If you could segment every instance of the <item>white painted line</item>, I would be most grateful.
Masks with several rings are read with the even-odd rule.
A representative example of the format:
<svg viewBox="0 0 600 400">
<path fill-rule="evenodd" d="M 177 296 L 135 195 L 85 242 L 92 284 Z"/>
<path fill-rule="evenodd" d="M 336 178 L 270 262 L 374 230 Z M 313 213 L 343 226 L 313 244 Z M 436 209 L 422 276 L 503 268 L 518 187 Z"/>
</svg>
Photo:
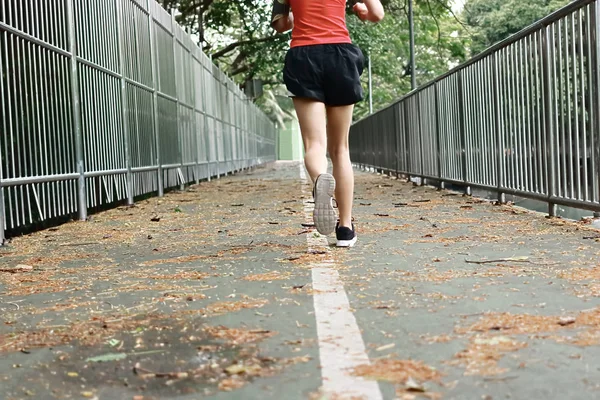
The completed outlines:
<svg viewBox="0 0 600 400">
<path fill-rule="evenodd" d="M 311 265 L 314 296 L 314 304 L 323 384 L 322 391 L 324 395 L 330 395 L 337 399 L 352 399 L 379 400 L 383 399 L 379 386 L 376 381 L 372 381 L 353 375 L 354 368 L 370 363 L 361 334 L 354 316 L 350 310 L 349 301 L 338 273 L 334 268 L 335 262 L 331 256 L 325 260 Z M 328 249 L 328 242 L 326 237 L 319 235 L 315 236 L 312 232 L 307 234 L 308 251 Z M 314 207 L 310 202 L 310 192 L 303 187 L 305 218 L 307 222 L 312 222 L 312 211 Z M 300 164 L 300 177 L 305 185 L 307 179 L 304 166 Z"/>
</svg>

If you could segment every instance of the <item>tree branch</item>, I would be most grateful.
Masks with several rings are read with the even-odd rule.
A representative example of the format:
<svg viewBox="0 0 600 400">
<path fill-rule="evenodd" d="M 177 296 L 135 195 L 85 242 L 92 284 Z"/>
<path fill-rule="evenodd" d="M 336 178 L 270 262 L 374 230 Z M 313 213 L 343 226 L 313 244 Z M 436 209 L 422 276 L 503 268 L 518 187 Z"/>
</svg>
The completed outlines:
<svg viewBox="0 0 600 400">
<path fill-rule="evenodd" d="M 216 52 L 212 55 L 213 60 L 222 57 L 226 55 L 230 52 L 241 46 L 251 44 L 262 43 L 271 41 L 285 36 L 285 34 L 279 34 L 257 39 L 249 39 L 236 42 L 230 44 L 224 48 Z"/>
<path fill-rule="evenodd" d="M 441 34 L 441 30 L 439 22 L 434 13 L 430 2 L 431 1 L 427 0 L 427 4 L 431 15 L 435 22 L 437 30 L 437 34 L 438 50 L 442 49 L 441 48 L 441 39 L 442 41 Z M 439 58 L 442 59 L 441 51 L 439 51 Z"/>
<path fill-rule="evenodd" d="M 435 1 L 448 11 L 459 24 L 470 34 L 471 34 L 468 26 L 458 18 L 458 17 L 454 12 L 451 7 L 444 3 L 443 1 L 439 0 L 435 0 Z"/>
</svg>

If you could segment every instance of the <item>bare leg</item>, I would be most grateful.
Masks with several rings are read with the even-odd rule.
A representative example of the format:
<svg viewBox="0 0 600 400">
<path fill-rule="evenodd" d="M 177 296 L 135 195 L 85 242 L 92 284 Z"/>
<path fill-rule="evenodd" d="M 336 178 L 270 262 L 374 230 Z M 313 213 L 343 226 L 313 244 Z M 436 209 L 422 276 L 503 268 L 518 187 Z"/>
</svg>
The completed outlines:
<svg viewBox="0 0 600 400">
<path fill-rule="evenodd" d="M 327 121 L 327 135 L 329 155 L 333 164 L 333 172 L 336 182 L 335 197 L 338 205 L 340 225 L 350 228 L 352 225 L 352 211 L 354 192 L 354 176 L 350 158 L 348 140 L 354 105 L 349 106 L 331 107 L 326 107 Z"/>
<path fill-rule="evenodd" d="M 300 126 L 305 151 L 305 155 L 304 159 L 306 168 L 313 182 L 314 182 L 319 175 L 327 172 L 327 160 L 326 156 L 327 144 L 325 104 L 311 99 L 294 98 L 294 103 Z"/>
</svg>

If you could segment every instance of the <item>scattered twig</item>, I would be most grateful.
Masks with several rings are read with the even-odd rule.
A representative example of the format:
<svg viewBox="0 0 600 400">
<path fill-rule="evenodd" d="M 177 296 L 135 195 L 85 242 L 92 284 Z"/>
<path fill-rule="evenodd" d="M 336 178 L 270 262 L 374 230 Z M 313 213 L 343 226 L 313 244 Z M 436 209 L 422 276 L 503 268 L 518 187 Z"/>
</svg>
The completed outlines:
<svg viewBox="0 0 600 400">
<path fill-rule="evenodd" d="M 509 380 L 513 380 L 519 378 L 516 376 L 510 376 L 506 377 L 486 377 L 485 376 L 484 381 L 491 382 L 500 382 Z"/>
<path fill-rule="evenodd" d="M 502 262 L 520 262 L 531 263 L 531 261 L 527 259 L 523 258 L 524 259 L 518 258 L 499 258 L 501 259 L 483 260 L 465 260 L 466 263 L 475 264 L 484 264 Z"/>
<path fill-rule="evenodd" d="M 536 262 L 532 261 L 527 257 L 509 257 L 507 258 L 503 258 L 488 260 L 465 260 L 466 263 L 477 264 L 481 265 L 482 264 L 505 262 L 527 263 L 535 265 L 555 265 L 559 263 L 555 262 L 544 262 L 546 261 Z"/>
<path fill-rule="evenodd" d="M 141 367 L 140 363 L 136 363 L 133 369 L 134 373 L 142 378 L 149 378 L 153 377 L 158 378 L 183 379 L 188 378 L 189 375 L 188 372 L 169 372 L 165 373 L 155 372 L 149 370 Z"/>
<path fill-rule="evenodd" d="M 2 348 L 9 347 L 17 342 L 16 340 L 14 341 L 13 341 L 6 343 L 2 345 L 0 345 L 0 349 Z"/>
<path fill-rule="evenodd" d="M 13 302 L 2 302 L 4 303 L 0 303 L 1 304 L 6 304 L 15 306 L 18 311 L 20 309 L 19 305 Z"/>
</svg>

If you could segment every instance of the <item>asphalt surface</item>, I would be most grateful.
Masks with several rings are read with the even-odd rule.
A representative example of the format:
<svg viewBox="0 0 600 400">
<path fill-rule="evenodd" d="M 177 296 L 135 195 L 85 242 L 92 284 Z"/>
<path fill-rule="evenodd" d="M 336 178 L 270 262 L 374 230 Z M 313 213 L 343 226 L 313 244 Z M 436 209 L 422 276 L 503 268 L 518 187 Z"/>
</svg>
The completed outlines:
<svg viewBox="0 0 600 400">
<path fill-rule="evenodd" d="M 355 248 L 343 249 L 327 246 L 308 252 L 307 238 L 318 235 L 306 222 L 304 203 L 311 187 L 300 179 L 298 163 L 275 163 L 152 199 L 93 215 L 91 221 L 70 223 L 14 239 L 0 251 L 0 399 L 333 399 L 337 397 L 320 393 L 322 381 L 311 272 L 311 267 L 327 259 L 340 276 L 371 364 L 355 369 L 354 374 L 377 381 L 384 399 L 591 399 L 600 397 L 600 310 L 598 306 L 600 267 L 599 233 L 582 222 L 571 222 L 428 187 L 417 187 L 400 179 L 356 170 L 355 222 L 359 238 Z"/>
</svg>

